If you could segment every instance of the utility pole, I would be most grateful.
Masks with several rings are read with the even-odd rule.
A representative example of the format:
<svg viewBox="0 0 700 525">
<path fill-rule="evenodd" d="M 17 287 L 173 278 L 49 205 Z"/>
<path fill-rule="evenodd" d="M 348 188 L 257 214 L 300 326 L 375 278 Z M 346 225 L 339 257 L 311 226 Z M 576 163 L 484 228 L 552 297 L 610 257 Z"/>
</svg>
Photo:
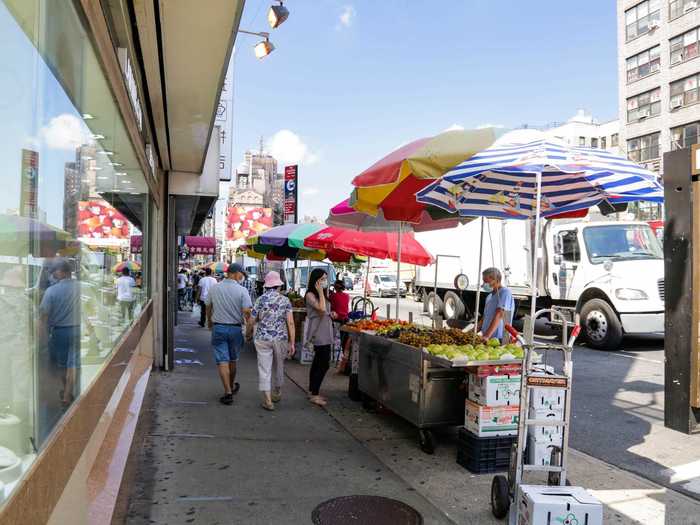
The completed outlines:
<svg viewBox="0 0 700 525">
<path fill-rule="evenodd" d="M 684 433 L 700 432 L 700 223 L 700 148 L 695 144 L 692 149 L 682 149 L 664 153 L 665 216 L 664 236 L 665 277 L 659 288 L 665 303 L 665 379 L 664 402 L 665 426 Z"/>
</svg>

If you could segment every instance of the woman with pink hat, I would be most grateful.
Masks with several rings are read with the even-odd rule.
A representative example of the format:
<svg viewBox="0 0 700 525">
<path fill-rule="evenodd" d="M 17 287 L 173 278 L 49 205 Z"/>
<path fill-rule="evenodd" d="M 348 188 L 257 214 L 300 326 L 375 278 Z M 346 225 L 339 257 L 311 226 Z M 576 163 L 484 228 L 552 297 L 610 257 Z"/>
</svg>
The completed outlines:
<svg viewBox="0 0 700 525">
<path fill-rule="evenodd" d="M 292 311 L 292 306 L 288 298 L 280 293 L 283 283 L 278 272 L 272 270 L 266 274 L 264 284 L 264 292 L 257 300 L 254 306 L 252 314 L 255 332 L 254 341 L 257 354 L 259 381 L 259 388 L 263 395 L 262 407 L 272 412 L 275 408 L 274 403 L 281 401 L 281 389 L 284 378 L 284 361 L 286 356 L 293 357 L 295 350 L 294 344 L 295 332 Z"/>
</svg>

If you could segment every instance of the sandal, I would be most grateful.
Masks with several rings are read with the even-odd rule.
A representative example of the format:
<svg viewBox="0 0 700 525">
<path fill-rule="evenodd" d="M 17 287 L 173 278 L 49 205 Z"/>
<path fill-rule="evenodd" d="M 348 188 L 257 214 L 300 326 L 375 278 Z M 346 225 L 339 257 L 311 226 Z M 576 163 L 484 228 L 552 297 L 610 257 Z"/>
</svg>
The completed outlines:
<svg viewBox="0 0 700 525">
<path fill-rule="evenodd" d="M 261 403 L 261 407 L 266 410 L 269 411 L 275 411 L 275 407 L 273 403 L 268 403 L 264 401 Z"/>
<path fill-rule="evenodd" d="M 272 392 L 271 398 L 274 403 L 280 402 L 281 400 L 281 394 L 273 393 Z"/>
<path fill-rule="evenodd" d="M 327 405 L 327 403 L 324 399 L 317 395 L 315 396 L 311 396 L 310 395 L 309 400 L 311 403 L 322 407 Z"/>
</svg>

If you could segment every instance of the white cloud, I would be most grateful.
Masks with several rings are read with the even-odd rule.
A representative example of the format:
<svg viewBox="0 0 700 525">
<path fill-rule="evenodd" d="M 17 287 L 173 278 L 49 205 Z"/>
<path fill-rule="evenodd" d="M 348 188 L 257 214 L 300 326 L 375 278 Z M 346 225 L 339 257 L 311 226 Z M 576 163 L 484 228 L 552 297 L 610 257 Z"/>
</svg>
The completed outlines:
<svg viewBox="0 0 700 525">
<path fill-rule="evenodd" d="M 88 142 L 89 138 L 88 131 L 81 119 L 71 114 L 64 113 L 56 117 L 52 118 L 48 125 L 43 127 L 39 134 L 50 149 L 70 150 L 74 150 L 79 146 Z"/>
<path fill-rule="evenodd" d="M 463 126 L 455 123 L 443 130 L 443 132 L 452 131 L 461 131 L 465 129 Z"/>
<path fill-rule="evenodd" d="M 338 22 L 336 26 L 338 30 L 352 26 L 356 13 L 355 8 L 351 5 L 345 5 L 342 9 L 340 16 L 339 14 Z"/>
<path fill-rule="evenodd" d="M 476 127 L 476 129 L 495 128 L 504 128 L 505 126 L 500 124 L 484 123 L 486 124 L 481 124 Z"/>
<path fill-rule="evenodd" d="M 277 159 L 281 165 L 292 164 L 301 164 L 310 165 L 318 162 L 318 155 L 310 150 L 309 148 L 297 134 L 287 129 L 282 129 L 274 134 L 269 141 L 267 145 L 270 154 Z"/>
<path fill-rule="evenodd" d="M 305 189 L 302 191 L 302 196 L 312 196 L 316 195 L 320 192 L 319 188 L 314 187 L 310 187 Z"/>
</svg>

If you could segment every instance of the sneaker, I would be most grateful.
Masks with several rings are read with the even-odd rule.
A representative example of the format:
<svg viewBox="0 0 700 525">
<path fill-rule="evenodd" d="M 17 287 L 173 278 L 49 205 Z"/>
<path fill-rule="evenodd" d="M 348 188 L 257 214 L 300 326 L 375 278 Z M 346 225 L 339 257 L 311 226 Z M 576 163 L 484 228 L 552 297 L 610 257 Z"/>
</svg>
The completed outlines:
<svg viewBox="0 0 700 525">
<path fill-rule="evenodd" d="M 233 403 L 233 395 L 231 394 L 226 394 L 220 398 L 220 402 L 225 405 L 232 405 Z"/>
<path fill-rule="evenodd" d="M 234 387 L 232 391 L 232 395 L 234 395 L 238 393 L 240 389 L 240 384 L 237 382 L 235 382 L 234 385 Z"/>
</svg>

